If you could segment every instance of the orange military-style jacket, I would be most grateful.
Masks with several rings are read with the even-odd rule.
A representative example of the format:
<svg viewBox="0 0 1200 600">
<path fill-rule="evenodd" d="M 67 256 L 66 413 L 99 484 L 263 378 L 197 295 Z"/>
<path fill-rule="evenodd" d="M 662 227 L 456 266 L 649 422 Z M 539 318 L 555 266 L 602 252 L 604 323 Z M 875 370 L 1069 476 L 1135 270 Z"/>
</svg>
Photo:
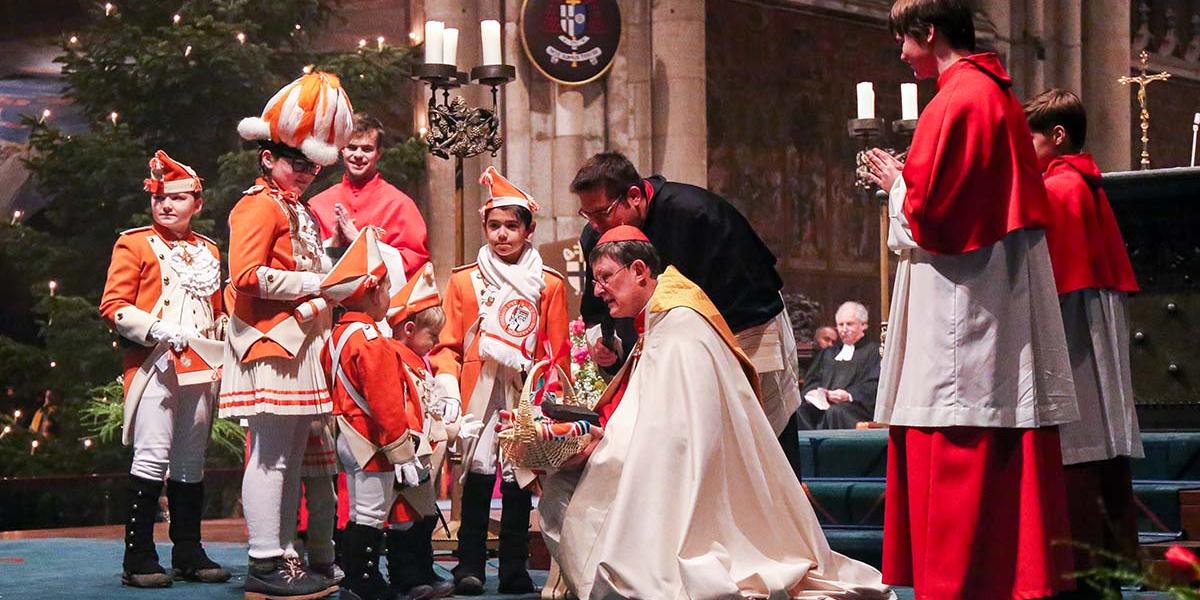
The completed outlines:
<svg viewBox="0 0 1200 600">
<path fill-rule="evenodd" d="M 321 359 L 330 383 L 330 391 L 341 434 L 350 436 L 351 446 L 364 471 L 383 472 L 392 469 L 393 465 L 411 461 L 422 447 L 424 411 L 418 386 L 406 372 L 406 366 L 419 372 L 425 369 L 424 361 L 407 347 L 379 332 L 374 321 L 365 313 L 349 311 L 343 314 L 334 328 L 329 345 L 322 351 Z M 334 370 L 332 348 L 342 342 L 338 359 L 342 372 L 340 378 Z M 353 396 L 346 384 L 352 387 L 366 405 L 366 411 Z M 347 332 L 356 323 L 358 331 Z"/>
<path fill-rule="evenodd" d="M 428 358 L 438 379 L 450 374 L 458 381 L 462 410 L 482 419 L 487 417 L 479 406 L 470 406 L 472 395 L 479 380 L 483 365 L 479 352 L 480 335 L 474 335 L 466 348 L 468 333 L 479 319 L 479 292 L 484 286 L 481 272 L 475 263 L 455 268 L 447 284 L 442 306 L 446 316 L 446 322 L 439 336 L 439 342 L 430 353 Z M 551 269 L 544 268 L 543 276 L 545 284 L 539 303 L 539 318 L 537 333 L 546 343 L 537 345 L 534 362 L 547 358 L 547 345 L 554 353 L 559 353 L 558 364 L 569 374 L 569 352 L 559 352 L 560 348 L 569 347 L 569 340 L 565 281 L 562 275 Z"/>
</svg>

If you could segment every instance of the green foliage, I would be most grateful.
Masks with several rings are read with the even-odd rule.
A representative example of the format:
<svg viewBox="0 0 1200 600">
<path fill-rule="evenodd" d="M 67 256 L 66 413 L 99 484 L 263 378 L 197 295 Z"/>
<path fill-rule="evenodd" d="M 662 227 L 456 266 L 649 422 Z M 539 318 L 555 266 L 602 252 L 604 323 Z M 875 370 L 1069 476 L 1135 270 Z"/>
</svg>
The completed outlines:
<svg viewBox="0 0 1200 600">
<path fill-rule="evenodd" d="M 129 454 L 119 443 L 120 393 L 111 381 L 120 374 L 116 337 L 96 313 L 112 248 L 119 231 L 149 224 L 148 197 L 141 189 L 150 155 L 158 147 L 195 168 L 205 180 L 204 207 L 193 221 L 193 229 L 223 242 L 228 212 L 258 173 L 255 152 L 235 132 L 239 119 L 259 114 L 270 95 L 309 65 L 339 73 L 356 109 L 383 119 L 393 141 L 380 164 L 384 175 L 401 187 L 414 187 L 423 175 L 424 147 L 411 133 L 409 71 L 414 55 L 410 47 L 349 48 L 344 52 L 314 52 L 312 36 L 335 17 L 338 0 L 178 0 L 169 4 L 147 0 L 126 0 L 106 17 L 102 2 L 91 5 L 88 24 L 61 39 L 63 73 L 75 106 L 94 124 L 89 131 L 68 136 L 55 127 L 53 118 L 46 122 L 24 121 L 31 130 L 27 165 L 47 204 L 18 225 L 0 221 L 0 273 L 10 284 L 0 321 L 21 326 L 0 330 L 0 376 L 12 399 L 26 404 L 49 389 L 56 394 L 55 435 L 30 456 L 30 433 L 19 427 L 0 441 L 0 475 L 121 469 Z M 213 448 L 224 461 L 240 465 L 243 435 L 235 423 L 214 423 Z M 312 191 L 317 192 L 340 177 L 340 169 L 327 169 Z M 86 451 L 77 437 L 92 435 L 102 438 Z M 57 294 L 51 298 L 47 284 L 57 282 Z"/>
</svg>

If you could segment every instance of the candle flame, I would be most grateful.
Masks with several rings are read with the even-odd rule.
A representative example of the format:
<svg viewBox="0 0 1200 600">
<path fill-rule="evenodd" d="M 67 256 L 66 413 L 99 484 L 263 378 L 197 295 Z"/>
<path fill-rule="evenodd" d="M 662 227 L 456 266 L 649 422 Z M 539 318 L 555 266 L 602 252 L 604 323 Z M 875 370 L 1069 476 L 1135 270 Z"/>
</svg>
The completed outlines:
<svg viewBox="0 0 1200 600">
<path fill-rule="evenodd" d="M 173 23 L 177 25 L 180 23 L 182 18 L 180 14 L 174 14 L 172 18 Z"/>
</svg>

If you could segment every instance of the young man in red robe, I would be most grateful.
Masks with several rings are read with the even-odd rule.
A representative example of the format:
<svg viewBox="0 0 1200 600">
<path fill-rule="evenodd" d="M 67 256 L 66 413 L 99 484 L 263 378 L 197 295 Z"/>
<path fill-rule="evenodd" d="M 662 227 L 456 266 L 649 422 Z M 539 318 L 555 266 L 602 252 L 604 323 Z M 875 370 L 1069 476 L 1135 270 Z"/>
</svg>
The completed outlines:
<svg viewBox="0 0 1200 600">
<path fill-rule="evenodd" d="M 900 253 L 874 420 L 890 425 L 884 549 L 884 582 L 914 586 L 918 599 L 1050 597 L 1071 584 L 1064 576 L 1072 571 L 1069 549 L 1054 543 L 1069 536 L 1058 425 L 1079 419 L 1044 230 L 1049 212 L 1028 126 L 1009 77 L 994 53 L 976 53 L 971 4 L 966 0 L 900 0 L 891 7 L 890 28 L 918 79 L 936 79 L 938 90 L 920 118 L 905 165 L 878 149 L 869 153 L 873 181 L 889 192 L 890 246 Z"/>
<path fill-rule="evenodd" d="M 379 241 L 398 250 L 402 256 L 406 279 L 429 260 L 428 240 L 426 224 L 415 203 L 409 196 L 384 180 L 378 169 L 378 163 L 386 146 L 385 130 L 379 120 L 359 112 L 354 118 L 354 126 L 351 139 L 341 153 L 345 174 L 340 182 L 315 196 L 308 204 L 320 225 L 322 240 L 332 240 L 332 245 L 344 247 L 357 237 L 359 228 L 369 225 L 384 229 Z"/>
<path fill-rule="evenodd" d="M 1049 89 L 1024 105 L 1051 208 L 1046 231 L 1082 420 L 1060 426 L 1072 538 L 1077 542 L 1136 560 L 1137 531 L 1130 459 L 1144 457 L 1134 403 L 1129 360 L 1129 329 L 1126 304 L 1127 294 L 1139 291 L 1117 222 L 1101 185 L 1101 172 L 1090 154 L 1082 151 L 1087 133 L 1086 111 L 1080 99 L 1068 90 Z M 1075 556 L 1078 571 L 1092 566 L 1090 552 L 1077 549 Z M 1103 591 L 1081 585 L 1076 597 L 1101 599 Z"/>
</svg>

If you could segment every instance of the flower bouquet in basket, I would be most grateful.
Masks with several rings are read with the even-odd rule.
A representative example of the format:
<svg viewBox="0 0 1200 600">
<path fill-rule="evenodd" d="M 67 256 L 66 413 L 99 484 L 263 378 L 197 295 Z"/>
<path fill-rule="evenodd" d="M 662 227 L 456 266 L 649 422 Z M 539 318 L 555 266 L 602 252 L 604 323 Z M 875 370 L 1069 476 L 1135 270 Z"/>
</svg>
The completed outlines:
<svg viewBox="0 0 1200 600">
<path fill-rule="evenodd" d="M 569 337 L 571 345 L 571 372 L 574 384 L 574 391 L 581 405 L 592 408 L 597 404 L 606 386 L 605 382 L 598 367 L 590 357 L 586 335 L 586 327 L 581 317 L 569 323 Z"/>
<path fill-rule="evenodd" d="M 581 402 L 563 369 L 547 361 L 540 361 L 531 369 L 524 384 L 518 404 L 512 415 L 511 427 L 499 432 L 499 445 L 504 457 L 516 467 L 531 470 L 553 470 L 584 450 L 592 440 L 591 428 L 599 423 L 596 414 Z"/>
</svg>

